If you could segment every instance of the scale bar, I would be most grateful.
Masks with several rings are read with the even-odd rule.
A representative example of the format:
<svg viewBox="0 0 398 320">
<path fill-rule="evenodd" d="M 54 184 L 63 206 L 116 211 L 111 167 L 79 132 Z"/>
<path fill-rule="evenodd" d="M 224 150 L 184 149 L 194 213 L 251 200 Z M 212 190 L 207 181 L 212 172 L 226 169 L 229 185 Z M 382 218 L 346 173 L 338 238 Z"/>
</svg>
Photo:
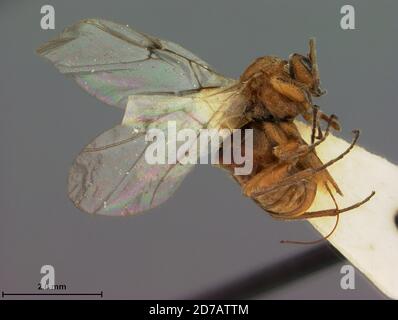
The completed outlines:
<svg viewBox="0 0 398 320">
<path fill-rule="evenodd" d="M 103 291 L 96 293 L 9 293 L 2 291 L 1 295 L 2 297 L 3 298 L 7 296 L 100 296 L 102 299 L 103 295 Z"/>
</svg>

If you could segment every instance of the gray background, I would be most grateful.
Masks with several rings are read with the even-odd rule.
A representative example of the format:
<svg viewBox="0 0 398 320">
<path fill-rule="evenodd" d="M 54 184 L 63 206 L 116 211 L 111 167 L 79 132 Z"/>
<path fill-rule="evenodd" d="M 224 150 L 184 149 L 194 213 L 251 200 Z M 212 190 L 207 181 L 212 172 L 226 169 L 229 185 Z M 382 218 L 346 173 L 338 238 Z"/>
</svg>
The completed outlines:
<svg viewBox="0 0 398 320">
<path fill-rule="evenodd" d="M 253 59 L 262 55 L 273 54 L 286 57 L 293 52 L 306 52 L 308 38 L 316 35 L 322 83 L 329 93 L 317 101 L 326 112 L 339 114 L 344 130 L 342 136 L 348 138 L 352 128 L 361 128 L 363 132 L 360 143 L 371 151 L 385 156 L 393 162 L 398 162 L 396 143 L 397 95 L 396 83 L 398 47 L 396 42 L 398 1 L 350 1 L 356 8 L 357 31 L 344 31 L 339 28 L 340 8 L 347 1 L 216 1 L 212 0 L 124 1 L 1 1 L 0 6 L 0 151 L 0 291 L 35 291 L 40 278 L 39 270 L 43 264 L 55 266 L 57 283 L 66 284 L 71 292 L 103 290 L 106 298 L 184 298 L 228 282 L 242 275 L 309 249 L 305 246 L 279 245 L 281 239 L 313 239 L 319 236 L 306 222 L 279 222 L 273 220 L 251 201 L 241 196 L 239 187 L 224 173 L 209 166 L 198 166 L 170 201 L 144 215 L 126 218 L 93 217 L 77 210 L 66 196 L 66 183 L 69 166 L 81 148 L 97 135 L 120 122 L 122 115 L 120 110 L 106 106 L 81 90 L 74 82 L 58 73 L 55 68 L 34 54 L 34 49 L 80 19 L 100 17 L 129 25 L 150 34 L 179 43 L 210 63 L 221 73 L 231 77 L 238 77 Z M 357 290 L 343 292 L 339 285 L 342 262 L 291 284 L 262 294 L 256 298 L 344 298 L 385 298 L 363 277 L 357 272 Z M 56 9 L 56 30 L 44 31 L 40 29 L 40 6 L 51 3 Z"/>
</svg>

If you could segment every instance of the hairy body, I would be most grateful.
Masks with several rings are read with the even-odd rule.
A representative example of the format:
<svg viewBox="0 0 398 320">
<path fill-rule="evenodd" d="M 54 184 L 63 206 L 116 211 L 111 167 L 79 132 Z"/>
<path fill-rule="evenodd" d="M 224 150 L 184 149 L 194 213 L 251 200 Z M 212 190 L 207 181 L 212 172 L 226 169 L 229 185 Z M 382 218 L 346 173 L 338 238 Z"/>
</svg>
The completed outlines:
<svg viewBox="0 0 398 320">
<path fill-rule="evenodd" d="M 324 93 L 319 86 L 319 76 L 314 43 L 310 40 L 310 53 L 306 56 L 295 54 L 291 55 L 289 61 L 271 56 L 267 56 L 256 59 L 245 71 L 240 78 L 241 94 L 245 96 L 247 102 L 244 114 L 243 129 L 253 129 L 253 172 L 247 176 L 233 176 L 242 186 L 244 194 L 257 202 L 260 206 L 274 217 L 280 219 L 303 219 L 322 216 L 334 216 L 347 209 L 339 209 L 330 186 L 332 186 L 335 192 L 342 195 L 341 191 L 327 170 L 327 166 L 340 159 L 350 151 L 358 137 L 358 131 L 353 143 L 347 151 L 324 165 L 316 154 L 315 147 L 325 140 L 331 127 L 340 129 L 336 116 L 328 116 L 320 111 L 318 107 L 312 103 L 312 96 L 318 97 Z M 320 186 L 327 189 L 336 204 L 335 208 L 314 212 L 307 211 L 314 201 L 317 190 Z M 300 115 L 313 126 L 313 133 L 310 144 L 305 143 L 293 121 Z M 233 171 L 236 165 L 221 165 L 233 175 Z M 320 120 L 327 122 L 327 127 L 324 133 L 321 128 Z"/>
</svg>

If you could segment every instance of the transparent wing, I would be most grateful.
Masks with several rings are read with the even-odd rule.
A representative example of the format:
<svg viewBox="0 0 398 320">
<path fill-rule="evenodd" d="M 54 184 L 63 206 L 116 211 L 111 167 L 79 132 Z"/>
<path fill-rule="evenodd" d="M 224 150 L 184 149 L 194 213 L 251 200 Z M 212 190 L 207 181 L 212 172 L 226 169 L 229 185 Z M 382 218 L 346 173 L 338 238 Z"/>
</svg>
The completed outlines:
<svg viewBox="0 0 398 320">
<path fill-rule="evenodd" d="M 192 91 L 199 91 L 203 88 L 228 86 L 231 81 L 216 73 L 202 60 L 190 52 L 176 44 L 166 41 L 135 31 L 127 26 L 104 20 L 89 19 L 81 21 L 66 29 L 58 38 L 43 45 L 37 51 L 40 55 L 48 59 L 58 68 L 61 73 L 71 75 L 83 89 L 107 104 L 117 106 L 124 109 L 127 103 L 128 96 L 139 93 L 151 94 L 170 93 L 182 94 Z"/>
<path fill-rule="evenodd" d="M 79 154 L 70 170 L 68 191 L 71 199 L 78 208 L 90 213 L 119 216 L 138 213 L 158 205 L 170 197 L 178 187 L 180 183 L 188 172 L 192 169 L 193 165 L 183 165 L 179 164 L 171 165 L 149 165 L 145 160 L 145 152 L 149 143 L 145 141 L 143 132 L 135 132 L 133 128 L 125 125 L 118 125 L 98 137 Z"/>
<path fill-rule="evenodd" d="M 69 196 L 76 206 L 87 212 L 114 216 L 133 214 L 145 211 L 160 204 L 169 198 L 178 187 L 183 179 L 193 167 L 193 164 L 181 164 L 181 159 L 185 154 L 177 156 L 177 164 L 148 164 L 145 158 L 145 153 L 148 147 L 149 143 L 145 141 L 145 135 L 151 127 L 163 130 L 166 142 L 168 138 L 168 125 L 170 121 L 174 122 L 177 130 L 188 128 L 194 130 L 197 138 L 201 128 L 220 128 L 225 110 L 230 110 L 233 105 L 240 106 L 241 97 L 229 91 L 224 92 L 220 89 L 208 89 L 197 93 L 180 97 L 169 95 L 136 95 L 130 97 L 122 124 L 117 126 L 101 135 L 85 148 L 76 159 L 71 169 L 69 177 Z M 196 141 L 192 141 L 189 150 L 197 149 Z M 178 148 L 182 142 L 175 142 Z"/>
</svg>

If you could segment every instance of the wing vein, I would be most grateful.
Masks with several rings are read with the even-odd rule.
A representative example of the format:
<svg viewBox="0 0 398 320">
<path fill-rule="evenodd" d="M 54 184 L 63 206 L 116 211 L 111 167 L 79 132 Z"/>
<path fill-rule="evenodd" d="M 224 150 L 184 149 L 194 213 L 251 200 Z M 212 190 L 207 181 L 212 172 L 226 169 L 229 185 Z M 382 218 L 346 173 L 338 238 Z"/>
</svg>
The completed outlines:
<svg viewBox="0 0 398 320">
<path fill-rule="evenodd" d="M 87 147 L 84 149 L 83 148 L 83 152 L 96 152 L 101 151 L 118 146 L 123 145 L 121 144 L 127 143 L 134 140 L 139 137 L 144 135 L 144 133 L 140 133 L 132 137 L 114 143 L 99 147 L 95 147 L 91 148 Z"/>
</svg>

